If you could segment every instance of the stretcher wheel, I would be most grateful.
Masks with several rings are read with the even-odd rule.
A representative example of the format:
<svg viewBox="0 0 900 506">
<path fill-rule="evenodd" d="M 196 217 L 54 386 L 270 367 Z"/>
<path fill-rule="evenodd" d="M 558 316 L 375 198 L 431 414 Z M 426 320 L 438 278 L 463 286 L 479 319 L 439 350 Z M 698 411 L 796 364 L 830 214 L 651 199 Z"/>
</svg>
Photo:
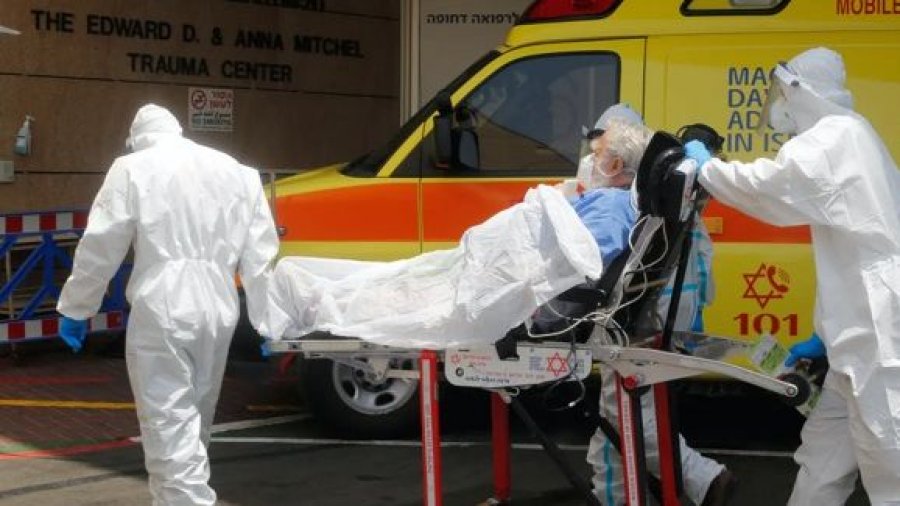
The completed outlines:
<svg viewBox="0 0 900 506">
<path fill-rule="evenodd" d="M 793 407 L 799 406 L 808 401 L 812 391 L 808 378 L 801 374 L 792 372 L 779 376 L 779 379 L 796 386 L 798 390 L 797 396 L 791 397 L 782 397 L 785 403 Z"/>
</svg>

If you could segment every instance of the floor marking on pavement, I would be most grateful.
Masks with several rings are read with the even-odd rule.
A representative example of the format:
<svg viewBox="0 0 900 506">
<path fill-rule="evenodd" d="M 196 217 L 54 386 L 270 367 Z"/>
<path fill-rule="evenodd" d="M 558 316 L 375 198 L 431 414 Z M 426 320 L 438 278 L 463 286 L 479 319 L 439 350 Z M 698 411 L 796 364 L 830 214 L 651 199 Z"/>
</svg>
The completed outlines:
<svg viewBox="0 0 900 506">
<path fill-rule="evenodd" d="M 704 454 L 717 455 L 759 457 L 768 457 L 789 458 L 793 458 L 793 452 L 779 451 L 755 450 L 741 450 L 719 449 L 695 449 Z"/>
<path fill-rule="evenodd" d="M 112 376 L 0 376 L 0 385 L 14 384 L 41 385 L 73 384 L 94 383 L 104 383 L 113 381 Z"/>
<path fill-rule="evenodd" d="M 213 425 L 211 432 L 216 433 L 253 428 L 276 425 L 311 419 L 312 415 L 306 413 L 304 414 L 292 415 L 240 421 L 217 424 Z"/>
<path fill-rule="evenodd" d="M 296 412 L 303 411 L 303 407 L 296 405 L 247 405 L 246 408 L 248 411 L 255 412 Z"/>
<path fill-rule="evenodd" d="M 421 447 L 421 441 L 403 440 L 358 440 L 315 438 L 246 437 L 236 437 L 220 436 L 211 438 L 212 442 L 223 443 L 248 444 L 274 444 L 307 445 L 360 446 L 387 447 Z M 700 453 L 749 457 L 766 457 L 789 458 L 793 456 L 793 452 L 717 449 L 697 449 Z M 441 447 L 452 448 L 461 448 L 485 446 L 491 446 L 490 441 L 441 441 Z M 541 444 L 516 443 L 511 445 L 514 450 L 543 451 Z M 588 445 L 573 445 L 561 444 L 557 447 L 564 451 L 583 452 L 588 450 Z"/>
<path fill-rule="evenodd" d="M 277 417 L 230 422 L 213 425 L 211 429 L 212 434 L 218 433 L 255 428 L 289 423 L 311 419 L 313 415 L 307 414 L 300 414 L 298 415 L 289 415 Z M 129 438 L 130 441 L 136 442 L 140 442 L 141 438 L 137 436 Z"/>
<path fill-rule="evenodd" d="M 71 456 L 124 447 L 135 445 L 128 439 L 117 440 L 85 445 L 81 445 L 64 448 L 59 448 L 40 450 L 33 450 L 14 453 L 0 454 L 0 461 L 5 460 L 11 460 L 41 458 Z"/>
<path fill-rule="evenodd" d="M 0 407 L 36 407 L 59 408 L 86 409 L 132 410 L 136 408 L 134 403 L 118 402 L 86 401 L 70 401 L 48 400 L 4 399 L 0 399 Z"/>
<path fill-rule="evenodd" d="M 82 439 L 60 440 L 42 440 L 36 443 L 32 443 L 24 441 L 19 441 L 12 439 L 4 439 L 0 440 L 0 454 L 5 454 L 20 453 L 38 450 L 49 450 L 97 443 L 97 439 L 92 439 L 80 438 Z"/>
<path fill-rule="evenodd" d="M 401 440 L 358 440 L 315 438 L 289 438 L 267 437 L 234 437 L 222 436 L 211 438 L 212 442 L 225 443 L 260 444 L 322 445 L 343 446 L 405 447 L 421 447 L 421 441 Z M 441 447 L 452 448 L 461 448 L 485 446 L 490 446 L 491 442 L 463 441 L 441 441 Z M 523 450 L 544 450 L 540 444 L 512 444 L 512 449 Z M 564 445 L 558 445 L 560 450 L 582 452 L 588 450 L 586 445 Z"/>
</svg>

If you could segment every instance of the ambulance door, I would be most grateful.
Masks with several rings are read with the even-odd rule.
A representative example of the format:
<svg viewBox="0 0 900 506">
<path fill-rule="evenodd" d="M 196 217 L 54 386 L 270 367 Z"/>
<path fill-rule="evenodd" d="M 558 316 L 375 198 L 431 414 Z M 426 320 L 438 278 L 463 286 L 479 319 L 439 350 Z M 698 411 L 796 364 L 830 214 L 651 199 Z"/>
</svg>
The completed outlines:
<svg viewBox="0 0 900 506">
<path fill-rule="evenodd" d="M 527 189 L 541 183 L 553 183 L 575 176 L 579 158 L 587 153 L 582 131 L 583 127 L 591 128 L 598 117 L 609 106 L 622 100 L 641 112 L 643 104 L 644 39 L 631 39 L 534 45 L 510 50 L 497 56 L 455 89 L 446 90 L 451 98 L 455 128 L 466 132 L 463 141 L 469 144 L 459 164 L 442 164 L 436 145 L 434 124 L 437 113 L 424 122 L 419 171 L 421 175 L 420 217 L 424 251 L 454 246 L 467 228 L 522 200 Z"/>
</svg>

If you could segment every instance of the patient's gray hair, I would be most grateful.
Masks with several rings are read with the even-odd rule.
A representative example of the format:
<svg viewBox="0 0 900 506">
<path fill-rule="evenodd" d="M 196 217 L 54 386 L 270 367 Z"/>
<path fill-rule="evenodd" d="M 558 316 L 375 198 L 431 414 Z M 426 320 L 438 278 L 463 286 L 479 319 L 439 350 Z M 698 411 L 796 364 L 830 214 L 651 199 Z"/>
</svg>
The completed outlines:
<svg viewBox="0 0 900 506">
<path fill-rule="evenodd" d="M 607 155 L 621 158 L 624 163 L 623 171 L 633 179 L 636 175 L 641 159 L 648 145 L 653 133 L 650 129 L 643 125 L 629 122 L 618 118 L 610 120 L 604 135 L 604 140 L 606 144 Z"/>
</svg>

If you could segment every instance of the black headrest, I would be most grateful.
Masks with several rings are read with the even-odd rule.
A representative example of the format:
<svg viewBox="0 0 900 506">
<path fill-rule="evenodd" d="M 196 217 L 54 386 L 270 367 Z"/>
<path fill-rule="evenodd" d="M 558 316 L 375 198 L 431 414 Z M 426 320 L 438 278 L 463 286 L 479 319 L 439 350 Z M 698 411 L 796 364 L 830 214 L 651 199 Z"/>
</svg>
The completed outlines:
<svg viewBox="0 0 900 506">
<path fill-rule="evenodd" d="M 723 145 L 725 140 L 714 128 L 702 123 L 697 123 L 682 126 L 678 132 L 678 136 L 684 144 L 692 140 L 697 140 L 704 144 L 711 153 L 717 153 L 722 151 Z"/>
<path fill-rule="evenodd" d="M 638 205 L 640 213 L 655 216 L 665 216 L 662 202 L 662 198 L 666 191 L 663 184 L 668 174 L 684 157 L 684 149 L 678 138 L 666 132 L 659 131 L 654 134 L 649 143 L 640 162 L 635 183 L 638 196 Z"/>
</svg>

